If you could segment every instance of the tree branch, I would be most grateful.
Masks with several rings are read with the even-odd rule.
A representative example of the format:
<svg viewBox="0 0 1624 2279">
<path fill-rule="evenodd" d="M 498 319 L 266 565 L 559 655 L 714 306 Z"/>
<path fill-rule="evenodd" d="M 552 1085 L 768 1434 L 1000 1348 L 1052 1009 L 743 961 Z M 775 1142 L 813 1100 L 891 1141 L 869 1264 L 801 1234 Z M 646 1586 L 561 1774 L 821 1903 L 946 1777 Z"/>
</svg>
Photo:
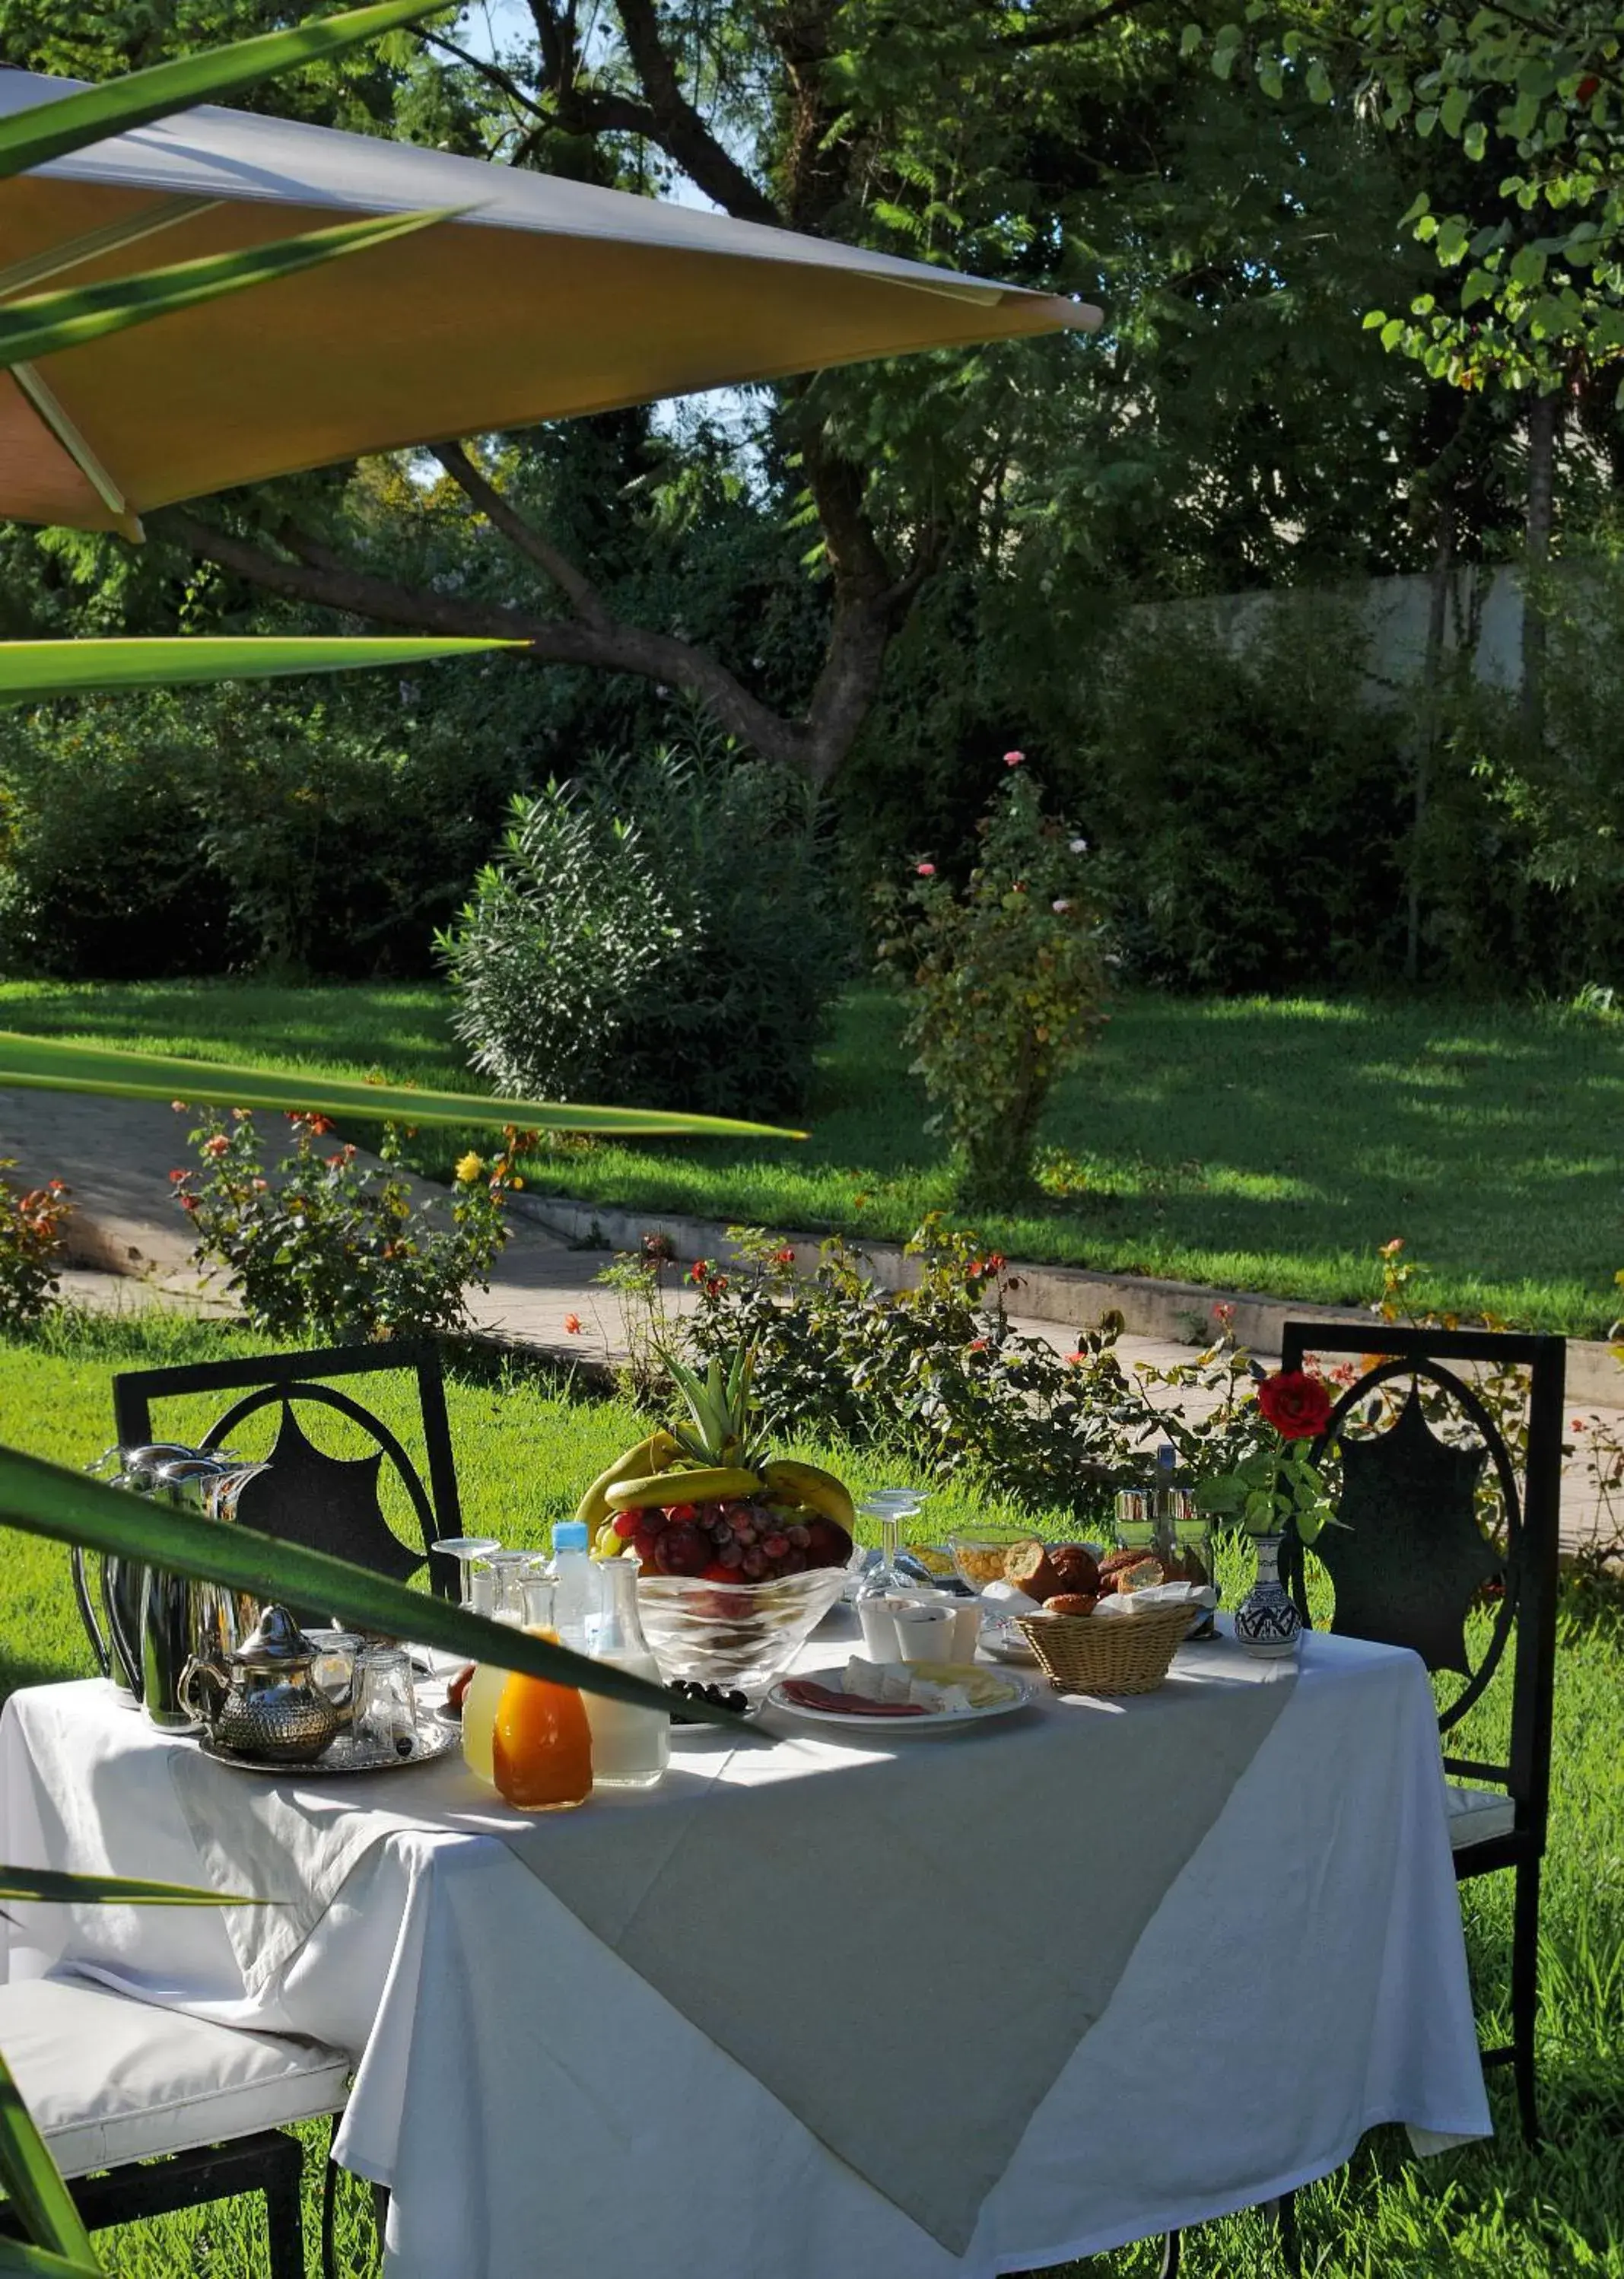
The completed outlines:
<svg viewBox="0 0 1624 2279">
<path fill-rule="evenodd" d="M 607 632 L 616 621 L 588 578 L 540 532 L 522 518 L 471 460 L 460 442 L 433 446 L 433 455 L 482 515 L 519 551 L 538 565 L 565 595 L 578 617 L 588 625 Z"/>
<path fill-rule="evenodd" d="M 707 196 L 734 218 L 780 226 L 783 219 L 776 205 L 727 151 L 683 93 L 675 65 L 661 41 L 654 0 L 615 0 L 624 37 L 648 110 L 656 126 L 652 138 Z"/>
<path fill-rule="evenodd" d="M 604 611 L 601 624 L 540 615 L 494 602 L 410 587 L 348 564 L 309 535 L 289 526 L 278 538 L 297 558 L 287 560 L 177 507 L 147 517 L 149 530 L 173 538 L 196 556 L 273 595 L 358 618 L 432 634 L 522 641 L 530 662 L 586 666 L 627 673 L 692 691 L 729 733 L 758 753 L 822 783 L 844 755 L 844 746 L 829 756 L 826 736 L 820 739 L 816 725 L 788 722 L 761 702 L 718 660 L 678 639 L 618 621 Z"/>
<path fill-rule="evenodd" d="M 517 104 L 538 120 L 546 117 L 542 108 L 506 70 L 489 59 L 478 57 L 440 34 L 430 32 L 424 35 L 425 42 L 453 57 L 505 94 Z"/>
<path fill-rule="evenodd" d="M 1114 20 L 1134 12 L 1144 4 L 1144 0 L 1108 0 L 1108 4 L 1087 17 L 1072 22 L 1024 27 L 1019 30 L 994 35 L 990 44 L 997 49 L 1007 50 L 1034 50 L 1055 45 L 1085 36 Z"/>
</svg>

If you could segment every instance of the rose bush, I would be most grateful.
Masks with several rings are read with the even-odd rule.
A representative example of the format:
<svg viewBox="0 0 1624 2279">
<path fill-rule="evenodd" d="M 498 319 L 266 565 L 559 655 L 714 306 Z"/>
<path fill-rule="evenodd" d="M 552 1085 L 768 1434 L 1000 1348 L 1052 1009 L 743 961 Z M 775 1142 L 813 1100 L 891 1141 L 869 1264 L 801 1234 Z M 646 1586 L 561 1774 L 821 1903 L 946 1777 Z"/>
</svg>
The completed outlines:
<svg viewBox="0 0 1624 2279">
<path fill-rule="evenodd" d="M 72 1209 L 67 1189 L 59 1178 L 21 1193 L 0 1178 L 0 1331 L 12 1335 L 38 1322 L 50 1308 L 58 1290 L 57 1274 L 64 1251 L 63 1226 Z M 11 1161 L 0 1162 L 0 1170 L 11 1170 Z"/>
<path fill-rule="evenodd" d="M 380 1167 L 360 1166 L 354 1146 L 331 1144 L 332 1124 L 321 1115 L 290 1115 L 295 1145 L 269 1175 L 262 1168 L 259 1136 L 249 1112 L 236 1109 L 227 1121 L 209 1110 L 189 1137 L 201 1167 L 171 1173 L 177 1201 L 191 1221 L 199 1262 L 223 1267 L 251 1325 L 269 1334 L 353 1342 L 455 1331 L 466 1327 L 466 1288 L 472 1283 L 483 1287 L 507 1238 L 502 1199 L 518 1181 L 513 1163 L 535 1136 L 508 1129 L 502 1151 L 488 1162 L 472 1152 L 459 1161 L 448 1201 L 414 1202 L 411 1187 L 398 1170 L 402 1135 L 386 1125 Z"/>
<path fill-rule="evenodd" d="M 1329 1424 L 1332 1404 L 1324 1381 L 1303 1370 L 1281 1371 L 1264 1378 L 1258 1386 L 1257 1400 L 1260 1412 L 1284 1440 L 1316 1439 Z"/>
<path fill-rule="evenodd" d="M 883 883 L 875 894 L 881 924 L 878 959 L 902 994 L 908 1011 L 904 1037 L 935 1109 L 926 1128 L 946 1132 L 958 1156 L 967 1200 L 1006 1203 L 1030 1183 L 1037 1125 L 1052 1084 L 1107 1017 L 1107 956 L 1104 929 L 1085 867 L 1086 842 L 1043 811 L 1038 786 L 1012 753 L 1007 774 L 977 826 L 977 861 L 957 891 L 930 861 L 916 862 L 906 887 Z"/>
</svg>

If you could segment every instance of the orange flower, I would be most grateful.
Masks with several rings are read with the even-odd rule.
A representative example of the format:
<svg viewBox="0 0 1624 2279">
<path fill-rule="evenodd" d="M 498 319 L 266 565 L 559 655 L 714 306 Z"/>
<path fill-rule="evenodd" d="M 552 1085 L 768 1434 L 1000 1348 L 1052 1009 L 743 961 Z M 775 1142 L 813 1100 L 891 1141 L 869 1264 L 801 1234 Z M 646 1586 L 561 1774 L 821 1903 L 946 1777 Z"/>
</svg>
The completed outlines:
<svg viewBox="0 0 1624 2279">
<path fill-rule="evenodd" d="M 583 1326 L 579 1316 L 571 1311 L 563 1316 L 563 1328 L 567 1333 L 573 1336 L 581 1334 Z"/>
</svg>

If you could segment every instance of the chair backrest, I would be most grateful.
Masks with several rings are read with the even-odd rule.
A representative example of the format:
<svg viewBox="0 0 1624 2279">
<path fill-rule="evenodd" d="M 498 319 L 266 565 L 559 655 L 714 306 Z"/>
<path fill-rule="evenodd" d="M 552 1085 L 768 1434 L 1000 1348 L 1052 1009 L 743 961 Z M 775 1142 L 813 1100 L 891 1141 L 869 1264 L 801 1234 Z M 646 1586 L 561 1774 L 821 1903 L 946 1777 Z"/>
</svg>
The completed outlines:
<svg viewBox="0 0 1624 2279">
<path fill-rule="evenodd" d="M 181 1396 L 241 1391 L 196 1440 L 205 1449 L 225 1446 L 246 1418 L 275 1405 L 282 1410 L 267 1469 L 244 1485 L 234 1510 L 240 1523 L 281 1539 L 328 1552 L 398 1581 L 420 1569 L 435 1540 L 462 1535 L 461 1510 L 439 1355 L 430 1344 L 405 1343 L 309 1351 L 120 1373 L 112 1379 L 116 1430 L 121 1446 L 152 1441 L 152 1405 Z M 414 1372 L 428 1469 L 426 1484 L 391 1429 L 352 1396 L 325 1380 Z M 360 1457 L 337 1457 L 314 1446 L 298 1422 L 299 1408 L 327 1409 L 349 1419 L 374 1445 L 374 1453 Z M 402 1542 L 384 1515 L 379 1492 L 380 1469 L 387 1461 L 403 1489 L 421 1534 L 421 1552 Z M 450 1562 L 430 1561 L 432 1586 L 440 1596 L 452 1593 L 456 1578 Z"/>
<path fill-rule="evenodd" d="M 1336 1586 L 1333 1631 L 1413 1647 L 1432 1670 L 1456 1670 L 1464 1683 L 1439 1715 L 1440 1734 L 1448 1734 L 1482 1697 L 1513 1646 L 1510 1742 L 1504 1765 L 1444 1755 L 1451 1774 L 1505 1786 L 1518 1806 L 1518 1825 L 1543 1838 L 1547 1807 L 1554 1660 L 1566 1343 L 1560 1336 L 1291 1322 L 1283 1331 L 1283 1368 L 1298 1370 L 1308 1355 L 1360 1354 L 1371 1364 L 1349 1372 L 1314 1453 L 1317 1463 L 1337 1445 L 1342 1477 L 1337 1512 L 1346 1527 L 1324 1529 L 1312 1548 Z M 1528 1372 L 1521 1466 L 1476 1384 L 1447 1363 L 1478 1370 Z M 1478 1507 L 1487 1466 L 1498 1488 L 1504 1545 L 1485 1533 Z M 1283 1575 L 1307 1620 L 1304 1551 L 1293 1541 L 1283 1552 Z M 1486 1638 L 1468 1627 L 1467 1615 L 1487 1590 L 1495 1611 Z M 1447 1438 L 1437 1434 L 1425 1410 L 1446 1403 L 1457 1421 Z"/>
</svg>

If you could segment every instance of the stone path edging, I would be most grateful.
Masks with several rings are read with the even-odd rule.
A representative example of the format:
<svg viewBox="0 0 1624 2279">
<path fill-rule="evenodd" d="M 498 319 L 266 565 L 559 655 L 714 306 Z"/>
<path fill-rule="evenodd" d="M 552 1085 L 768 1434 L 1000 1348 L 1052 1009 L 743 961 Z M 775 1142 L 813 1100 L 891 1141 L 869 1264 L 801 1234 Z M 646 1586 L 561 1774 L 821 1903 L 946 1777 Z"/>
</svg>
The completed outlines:
<svg viewBox="0 0 1624 2279">
<path fill-rule="evenodd" d="M 1012 1261 L 1008 1271 L 1019 1288 L 1015 1309 L 1036 1319 L 1088 1329 L 1115 1309 L 1130 1335 L 1194 1345 L 1192 1316 L 1209 1325 L 1219 1303 L 1234 1307 L 1232 1331 L 1238 1343 L 1261 1355 L 1279 1354 L 1284 1322 L 1291 1318 L 1370 1326 L 1374 1346 L 1378 1328 L 1367 1308 L 1324 1306 L 1180 1281 Z M 726 1261 L 738 1255 L 724 1225 L 690 1216 L 627 1209 L 526 1191 L 509 1198 L 509 1209 L 582 1247 L 635 1251 L 646 1232 L 663 1233 L 682 1263 L 706 1257 Z M 1624 1408 L 1624 1373 L 1605 1341 L 1568 1339 L 1567 1354 L 1567 1399 L 1577 1408 Z M 914 1264 L 895 1242 L 855 1241 L 882 1287 L 898 1289 L 917 1279 Z M 803 1270 L 815 1264 L 823 1237 L 785 1232 Z"/>
</svg>

